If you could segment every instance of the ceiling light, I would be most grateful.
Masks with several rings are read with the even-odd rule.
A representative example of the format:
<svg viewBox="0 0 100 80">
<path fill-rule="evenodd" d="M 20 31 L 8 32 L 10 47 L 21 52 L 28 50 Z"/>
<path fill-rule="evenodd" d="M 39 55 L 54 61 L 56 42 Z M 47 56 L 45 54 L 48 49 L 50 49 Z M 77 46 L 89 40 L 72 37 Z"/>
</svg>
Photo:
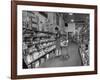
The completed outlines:
<svg viewBox="0 0 100 80">
<path fill-rule="evenodd" d="M 74 19 L 71 19 L 71 22 L 74 22 Z"/>
</svg>

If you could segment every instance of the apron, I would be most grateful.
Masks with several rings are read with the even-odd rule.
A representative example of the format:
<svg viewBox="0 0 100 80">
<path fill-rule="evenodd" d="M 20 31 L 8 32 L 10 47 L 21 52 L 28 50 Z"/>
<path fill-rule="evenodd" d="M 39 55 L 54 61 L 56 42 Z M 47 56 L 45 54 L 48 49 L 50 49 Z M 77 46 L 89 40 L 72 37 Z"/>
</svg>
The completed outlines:
<svg viewBox="0 0 100 80">
<path fill-rule="evenodd" d="M 57 49 L 59 50 L 60 48 L 60 32 L 56 33 L 56 44 L 55 44 Z"/>
</svg>

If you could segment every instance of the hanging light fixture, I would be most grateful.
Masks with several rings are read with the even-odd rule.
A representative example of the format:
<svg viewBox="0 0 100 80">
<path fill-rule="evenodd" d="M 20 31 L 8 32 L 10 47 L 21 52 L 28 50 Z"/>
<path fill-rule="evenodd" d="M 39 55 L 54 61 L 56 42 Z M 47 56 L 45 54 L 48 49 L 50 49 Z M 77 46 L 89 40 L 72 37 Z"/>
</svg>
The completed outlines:
<svg viewBox="0 0 100 80">
<path fill-rule="evenodd" d="M 71 22 L 74 22 L 74 19 L 71 19 Z"/>
<path fill-rule="evenodd" d="M 65 23 L 65 27 L 68 27 L 68 23 Z"/>
</svg>

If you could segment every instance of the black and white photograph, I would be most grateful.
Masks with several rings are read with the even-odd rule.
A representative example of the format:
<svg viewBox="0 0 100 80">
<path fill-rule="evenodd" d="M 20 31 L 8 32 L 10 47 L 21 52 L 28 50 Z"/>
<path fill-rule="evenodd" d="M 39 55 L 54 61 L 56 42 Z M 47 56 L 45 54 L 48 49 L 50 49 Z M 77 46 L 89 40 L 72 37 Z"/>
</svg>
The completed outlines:
<svg viewBox="0 0 100 80">
<path fill-rule="evenodd" d="M 35 11 L 23 10 L 22 13 L 22 58 L 23 60 L 22 65 L 23 69 L 37 68 L 41 68 L 60 67 L 64 67 L 81 66 L 89 66 L 90 64 L 90 43 L 90 15 L 85 13 L 80 13 L 66 12 L 51 12 L 39 11 Z"/>
<path fill-rule="evenodd" d="M 30 2 L 22 1 L 23 2 L 18 1 L 14 1 L 13 3 L 12 1 L 12 15 L 11 40 L 12 49 L 11 56 L 11 75 L 13 79 L 33 78 L 46 77 L 53 77 L 64 76 L 79 75 L 96 74 L 97 72 L 97 6 L 89 5 L 68 4 L 54 3 L 33 2 L 28 1 Z"/>
</svg>

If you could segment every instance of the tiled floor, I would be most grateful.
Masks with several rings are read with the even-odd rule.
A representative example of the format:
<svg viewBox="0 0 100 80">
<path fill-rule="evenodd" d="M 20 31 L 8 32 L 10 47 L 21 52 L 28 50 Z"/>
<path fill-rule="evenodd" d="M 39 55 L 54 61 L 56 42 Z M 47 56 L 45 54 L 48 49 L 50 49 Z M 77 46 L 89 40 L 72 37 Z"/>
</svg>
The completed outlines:
<svg viewBox="0 0 100 80">
<path fill-rule="evenodd" d="M 82 64 L 81 65 L 81 60 L 78 50 L 78 45 L 75 43 L 69 43 L 68 50 L 66 46 L 65 50 L 64 48 L 62 52 L 67 54 L 68 52 L 69 56 L 68 58 L 63 58 L 62 56 L 58 56 L 50 59 L 48 60 L 44 63 L 39 66 L 42 67 L 60 67 L 73 66 L 81 66 Z"/>
</svg>

